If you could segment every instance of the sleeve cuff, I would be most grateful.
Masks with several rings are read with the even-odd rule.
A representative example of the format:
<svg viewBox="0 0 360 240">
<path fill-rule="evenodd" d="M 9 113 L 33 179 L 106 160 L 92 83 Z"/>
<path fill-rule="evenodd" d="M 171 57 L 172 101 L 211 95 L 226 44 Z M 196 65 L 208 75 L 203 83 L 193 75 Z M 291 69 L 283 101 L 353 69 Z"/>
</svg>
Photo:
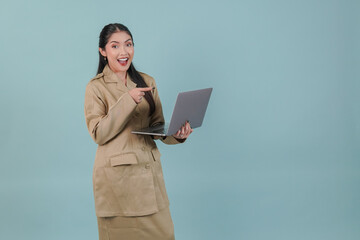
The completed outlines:
<svg viewBox="0 0 360 240">
<path fill-rule="evenodd" d="M 183 143 L 187 140 L 186 139 L 180 140 L 179 138 L 179 140 L 172 136 L 168 136 L 163 139 L 161 139 L 163 143 L 164 142 L 166 144 L 173 145 L 171 144 L 176 144 Z"/>
</svg>

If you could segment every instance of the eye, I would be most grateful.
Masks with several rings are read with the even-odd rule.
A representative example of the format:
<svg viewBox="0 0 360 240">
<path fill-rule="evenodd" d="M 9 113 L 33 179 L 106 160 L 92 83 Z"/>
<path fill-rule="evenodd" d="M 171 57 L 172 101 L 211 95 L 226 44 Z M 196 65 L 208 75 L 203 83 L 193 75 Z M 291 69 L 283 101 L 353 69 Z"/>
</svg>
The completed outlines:
<svg viewBox="0 0 360 240">
<path fill-rule="evenodd" d="M 132 43 L 127 43 L 127 46 L 130 47 L 132 46 Z"/>
<path fill-rule="evenodd" d="M 111 47 L 117 49 L 119 46 L 118 45 L 114 45 Z"/>
</svg>

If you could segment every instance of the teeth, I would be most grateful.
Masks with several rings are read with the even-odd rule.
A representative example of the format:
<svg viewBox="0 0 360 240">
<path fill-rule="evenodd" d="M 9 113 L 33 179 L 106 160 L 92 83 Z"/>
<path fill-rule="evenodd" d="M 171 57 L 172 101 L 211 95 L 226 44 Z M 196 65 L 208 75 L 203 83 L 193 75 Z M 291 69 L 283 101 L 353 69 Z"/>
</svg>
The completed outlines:
<svg viewBox="0 0 360 240">
<path fill-rule="evenodd" d="M 129 59 L 127 58 L 118 59 L 121 61 L 125 61 Z"/>
</svg>

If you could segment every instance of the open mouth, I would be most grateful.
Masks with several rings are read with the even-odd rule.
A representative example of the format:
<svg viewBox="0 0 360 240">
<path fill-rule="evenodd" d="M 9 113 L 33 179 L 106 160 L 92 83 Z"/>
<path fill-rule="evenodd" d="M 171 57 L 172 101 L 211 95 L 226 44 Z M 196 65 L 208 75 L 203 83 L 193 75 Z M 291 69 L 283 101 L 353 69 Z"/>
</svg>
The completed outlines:
<svg viewBox="0 0 360 240">
<path fill-rule="evenodd" d="M 128 58 L 120 58 L 122 59 L 117 59 L 117 61 L 121 64 L 119 65 L 126 66 L 128 62 Z"/>
</svg>

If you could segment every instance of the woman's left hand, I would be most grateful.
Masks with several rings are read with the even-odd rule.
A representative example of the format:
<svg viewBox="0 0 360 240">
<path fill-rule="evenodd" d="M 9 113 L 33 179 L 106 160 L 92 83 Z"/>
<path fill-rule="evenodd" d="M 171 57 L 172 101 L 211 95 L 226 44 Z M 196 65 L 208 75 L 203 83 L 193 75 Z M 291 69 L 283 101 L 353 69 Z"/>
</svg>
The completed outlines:
<svg viewBox="0 0 360 240">
<path fill-rule="evenodd" d="M 178 139 L 185 139 L 189 137 L 189 135 L 193 132 L 193 128 L 192 130 L 189 122 L 185 122 L 187 123 L 179 130 L 177 130 L 179 131 L 172 136 Z"/>
</svg>

